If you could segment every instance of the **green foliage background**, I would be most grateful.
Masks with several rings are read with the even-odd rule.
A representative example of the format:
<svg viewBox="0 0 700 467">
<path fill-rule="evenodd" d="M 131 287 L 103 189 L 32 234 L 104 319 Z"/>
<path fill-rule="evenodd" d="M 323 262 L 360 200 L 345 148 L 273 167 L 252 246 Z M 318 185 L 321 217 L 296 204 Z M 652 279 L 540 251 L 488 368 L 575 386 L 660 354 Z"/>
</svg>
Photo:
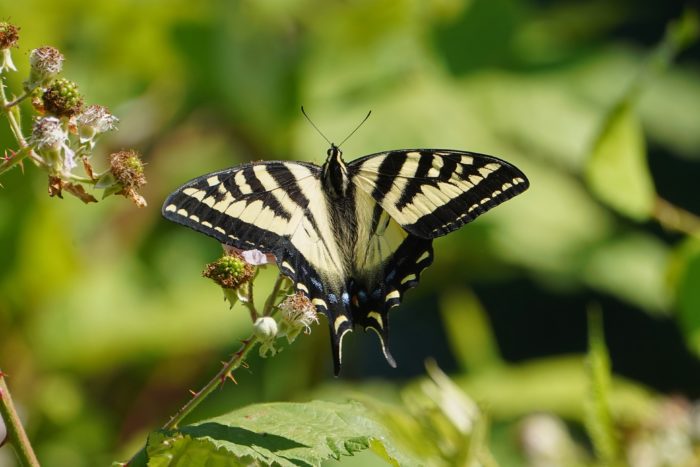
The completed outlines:
<svg viewBox="0 0 700 467">
<path fill-rule="evenodd" d="M 251 159 L 292 159 L 322 163 L 327 145 L 300 115 L 301 103 L 331 139 L 342 139 L 371 108 L 373 117 L 343 146 L 346 160 L 384 149 L 418 147 L 456 148 L 498 155 L 519 166 L 530 178 L 532 189 L 456 233 L 436 241 L 436 262 L 393 317 L 393 347 L 399 370 L 386 368 L 374 338 L 357 332 L 346 340 L 344 375 L 333 380 L 325 323 L 271 360 L 256 359 L 195 413 L 198 420 L 254 403 L 372 396 L 387 403 L 405 400 L 430 356 L 491 416 L 491 450 L 502 465 L 525 463 L 517 438 L 521 417 L 546 410 L 564 418 L 574 432 L 586 424 L 582 402 L 587 393 L 585 312 L 591 303 L 601 303 L 613 372 L 611 410 L 615 418 L 640 427 L 659 414 L 666 394 L 678 394 L 692 400 L 700 394 L 700 247 L 696 219 L 686 212 L 700 212 L 697 181 L 700 174 L 700 77 L 698 45 L 673 37 L 662 43 L 669 20 L 681 17 L 681 6 L 631 1 L 420 0 L 134 1 L 3 1 L 0 14 L 21 27 L 20 48 L 12 52 L 20 71 L 6 84 L 17 91 L 28 72 L 28 51 L 43 44 L 56 46 L 67 56 L 63 75 L 78 82 L 87 102 L 105 104 L 121 119 L 120 129 L 103 142 L 104 152 L 135 146 L 143 152 L 149 181 L 143 193 L 150 205 L 141 211 L 115 197 L 87 206 L 70 197 L 63 200 L 46 197 L 46 176 L 28 165 L 3 177 L 0 193 L 0 364 L 23 411 L 40 458 L 47 465 L 88 466 L 130 457 L 160 424 L 214 373 L 252 328 L 245 311 L 227 308 L 217 287 L 200 277 L 202 266 L 221 252 L 216 242 L 160 219 L 160 203 L 170 191 L 192 177 Z M 16 147 L 5 124 L 0 125 L 0 149 Z M 9 449 L 0 449 L 0 465 L 13 463 Z M 692 20 L 680 34 L 692 37 Z"/>
</svg>

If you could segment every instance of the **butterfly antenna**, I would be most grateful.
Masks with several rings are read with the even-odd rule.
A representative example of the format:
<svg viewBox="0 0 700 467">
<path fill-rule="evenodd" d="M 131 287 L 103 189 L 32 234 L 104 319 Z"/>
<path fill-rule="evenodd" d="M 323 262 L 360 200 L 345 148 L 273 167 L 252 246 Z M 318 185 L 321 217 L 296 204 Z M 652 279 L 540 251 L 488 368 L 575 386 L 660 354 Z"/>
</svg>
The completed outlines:
<svg viewBox="0 0 700 467">
<path fill-rule="evenodd" d="M 363 120 L 359 123 L 355 129 L 338 145 L 339 148 L 343 144 L 364 124 L 371 114 L 371 110 L 370 110 Z"/>
<path fill-rule="evenodd" d="M 314 123 L 306 113 L 303 106 L 301 106 L 301 111 L 304 116 L 316 131 L 327 141 L 329 145 L 333 146 L 333 144 L 320 130 Z"/>
</svg>

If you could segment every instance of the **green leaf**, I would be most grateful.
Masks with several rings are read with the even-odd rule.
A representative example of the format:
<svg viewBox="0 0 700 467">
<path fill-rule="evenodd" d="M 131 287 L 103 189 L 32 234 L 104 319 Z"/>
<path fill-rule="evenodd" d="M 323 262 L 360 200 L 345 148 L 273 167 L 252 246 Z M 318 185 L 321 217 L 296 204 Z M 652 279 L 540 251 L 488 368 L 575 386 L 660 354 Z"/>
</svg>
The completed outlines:
<svg viewBox="0 0 700 467">
<path fill-rule="evenodd" d="M 695 239 L 691 239 L 681 246 L 676 255 L 675 263 L 674 280 L 676 289 L 677 305 L 680 325 L 690 346 L 696 354 L 700 354 L 700 244 Z"/>
<path fill-rule="evenodd" d="M 491 367 L 495 364 L 500 363 L 500 355 L 485 312 L 478 299 L 473 293 L 467 290 L 461 290 L 447 293 L 441 299 L 441 314 L 450 347 L 456 359 L 463 369 L 474 371 Z"/>
<path fill-rule="evenodd" d="M 586 179 L 590 188 L 598 198 L 619 212 L 639 221 L 649 218 L 652 211 L 655 197 L 655 190 L 647 163 L 643 132 L 639 121 L 633 111 L 630 100 L 624 102 L 609 114 L 595 142 L 586 167 Z"/>
<path fill-rule="evenodd" d="M 600 309 L 596 308 L 589 311 L 589 350 L 587 358 L 587 365 L 589 385 L 589 394 L 585 402 L 584 422 L 594 447 L 598 459 L 605 465 L 616 465 L 620 457 L 620 451 L 611 412 L 610 397 L 611 376 L 610 361 L 604 337 L 601 313 Z"/>
<path fill-rule="evenodd" d="M 226 414 L 175 430 L 157 432 L 150 435 L 147 446 L 148 465 L 157 467 L 172 466 L 233 466 L 254 463 L 266 465 L 295 466 L 318 466 L 323 461 L 332 458 L 336 459 L 369 449 L 393 465 L 404 465 L 411 462 L 389 442 L 388 431 L 374 420 L 364 406 L 358 403 L 346 403 L 342 404 L 319 401 L 305 403 L 275 403 L 252 405 Z"/>
</svg>

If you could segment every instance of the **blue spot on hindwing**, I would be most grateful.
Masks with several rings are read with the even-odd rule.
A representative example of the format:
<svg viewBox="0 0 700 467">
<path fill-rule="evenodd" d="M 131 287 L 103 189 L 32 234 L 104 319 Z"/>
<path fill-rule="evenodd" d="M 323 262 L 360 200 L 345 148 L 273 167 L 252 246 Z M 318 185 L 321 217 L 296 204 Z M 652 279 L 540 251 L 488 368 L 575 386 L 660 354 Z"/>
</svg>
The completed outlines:
<svg viewBox="0 0 700 467">
<path fill-rule="evenodd" d="M 310 281 L 316 289 L 321 290 L 323 290 L 323 284 L 316 278 L 312 276 L 310 277 Z"/>
</svg>

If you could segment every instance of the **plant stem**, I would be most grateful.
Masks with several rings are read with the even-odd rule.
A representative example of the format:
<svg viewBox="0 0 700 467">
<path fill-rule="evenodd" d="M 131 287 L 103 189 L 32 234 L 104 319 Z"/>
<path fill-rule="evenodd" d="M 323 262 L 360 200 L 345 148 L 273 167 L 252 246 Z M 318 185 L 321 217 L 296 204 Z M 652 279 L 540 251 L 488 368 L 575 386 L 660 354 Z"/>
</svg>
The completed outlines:
<svg viewBox="0 0 700 467">
<path fill-rule="evenodd" d="M 277 295 L 285 279 L 284 275 L 280 273 L 277 278 L 271 293 L 265 302 L 263 312 L 263 316 L 270 316 L 272 312 L 274 303 L 277 297 Z"/>
<path fill-rule="evenodd" d="M 6 163 L 0 164 L 0 174 L 5 172 L 20 162 L 26 157 L 30 157 L 34 162 L 40 166 L 47 166 L 41 157 L 34 152 L 29 146 L 22 133 L 21 127 L 5 94 L 5 83 L 0 81 L 0 108 L 6 113 L 10 128 L 16 140 L 20 147 L 20 151 L 16 152 L 19 157 L 14 158 Z"/>
<path fill-rule="evenodd" d="M 660 197 L 657 196 L 652 215 L 662 226 L 668 229 L 674 230 L 696 238 L 700 238 L 700 218 L 694 214 L 676 206 Z"/>
<path fill-rule="evenodd" d="M 4 374 L 0 370 L 0 415 L 5 423 L 8 431 L 9 438 L 22 465 L 30 467 L 39 467 L 40 465 L 22 425 L 15 408 L 8 388 L 5 381 Z"/>
<path fill-rule="evenodd" d="M 27 92 L 26 92 L 13 100 L 13 101 L 5 103 L 4 104 L 5 109 L 8 109 L 12 107 L 17 105 L 25 99 L 30 96 L 33 89 Z"/>
<path fill-rule="evenodd" d="M 246 301 L 242 301 L 243 305 L 249 310 L 250 317 L 252 322 L 255 323 L 258 317 L 258 313 L 255 306 L 254 302 L 253 291 L 253 282 L 254 278 L 247 283 L 248 292 L 247 294 L 248 296 Z"/>
</svg>

